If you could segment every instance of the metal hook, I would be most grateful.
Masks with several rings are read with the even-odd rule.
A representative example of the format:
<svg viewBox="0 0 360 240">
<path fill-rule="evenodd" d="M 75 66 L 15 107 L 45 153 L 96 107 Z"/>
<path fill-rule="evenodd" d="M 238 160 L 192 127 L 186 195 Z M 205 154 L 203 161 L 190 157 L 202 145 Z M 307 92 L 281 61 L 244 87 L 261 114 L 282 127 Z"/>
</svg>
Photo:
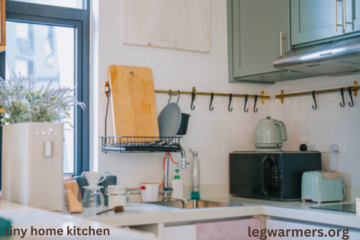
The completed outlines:
<svg viewBox="0 0 360 240">
<path fill-rule="evenodd" d="M 340 90 L 342 99 L 342 103 L 340 103 L 340 105 L 342 108 L 345 107 L 344 91 L 344 88 L 341 88 Z"/>
<path fill-rule="evenodd" d="M 194 101 L 195 97 L 195 93 L 193 90 L 192 95 L 191 108 L 191 110 L 194 110 L 195 108 L 195 106 L 193 106 Z"/>
<path fill-rule="evenodd" d="M 245 95 L 245 101 L 244 108 L 244 112 L 248 112 L 249 109 L 246 109 L 246 107 L 248 99 L 248 95 Z"/>
<path fill-rule="evenodd" d="M 232 97 L 233 99 L 233 94 L 230 94 L 229 98 L 229 102 L 228 111 L 231 112 L 233 111 L 233 108 L 229 108 L 231 107 Z"/>
<path fill-rule="evenodd" d="M 257 100 L 258 100 L 258 96 L 256 94 L 255 96 L 254 102 L 254 106 L 253 110 L 255 113 L 258 112 L 258 108 L 256 108 Z"/>
<path fill-rule="evenodd" d="M 177 93 L 178 92 L 177 104 L 178 104 L 180 97 L 180 91 L 178 89 Z"/>
<path fill-rule="evenodd" d="M 214 93 L 211 93 L 210 102 L 209 110 L 212 111 L 214 110 L 214 106 L 213 108 L 212 105 L 214 97 Z"/>
<path fill-rule="evenodd" d="M 348 87 L 349 97 L 350 95 L 351 104 L 350 102 L 348 103 L 350 107 L 353 107 L 354 105 L 352 94 L 352 87 Z"/>
<path fill-rule="evenodd" d="M 315 106 L 313 105 L 312 107 L 315 111 L 317 109 L 317 105 L 315 91 L 314 92 L 313 90 L 312 95 L 314 102 Z"/>
<path fill-rule="evenodd" d="M 172 95 L 172 91 L 170 89 L 169 92 L 170 97 L 168 101 L 168 104 L 170 104 L 171 99 Z"/>
</svg>

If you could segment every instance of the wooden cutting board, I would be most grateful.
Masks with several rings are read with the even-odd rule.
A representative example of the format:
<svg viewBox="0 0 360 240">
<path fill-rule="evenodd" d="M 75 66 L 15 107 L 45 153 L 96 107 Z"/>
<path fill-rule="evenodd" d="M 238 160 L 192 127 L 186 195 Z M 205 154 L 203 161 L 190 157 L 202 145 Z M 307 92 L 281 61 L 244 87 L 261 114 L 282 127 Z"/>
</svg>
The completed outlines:
<svg viewBox="0 0 360 240">
<path fill-rule="evenodd" d="M 158 117 L 156 107 L 155 95 L 152 70 L 150 68 L 125 66 L 117 65 L 113 65 L 109 67 L 110 75 L 111 98 L 113 110 L 113 121 L 116 136 L 126 136 L 149 137 L 159 137 Z"/>
</svg>

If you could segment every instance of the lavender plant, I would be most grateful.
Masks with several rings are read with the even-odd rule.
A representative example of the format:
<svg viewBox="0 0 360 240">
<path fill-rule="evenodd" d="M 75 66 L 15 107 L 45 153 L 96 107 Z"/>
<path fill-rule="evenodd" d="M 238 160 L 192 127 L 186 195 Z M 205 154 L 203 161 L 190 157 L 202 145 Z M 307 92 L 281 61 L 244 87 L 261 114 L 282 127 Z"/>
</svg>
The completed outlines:
<svg viewBox="0 0 360 240">
<path fill-rule="evenodd" d="M 30 77 L 24 77 L 19 74 L 13 74 L 13 76 L 6 80 L 0 78 L 0 106 L 6 109 L 1 120 L 1 125 L 8 124 L 26 122 L 65 122 L 70 123 L 66 119 L 70 118 L 69 110 L 73 107 L 80 106 L 83 110 L 87 107 L 84 103 L 77 101 L 74 97 L 74 93 L 76 86 L 74 89 L 61 87 L 55 88 L 51 87 L 52 81 L 45 87 L 43 86 L 38 90 L 35 89 L 36 82 Z"/>
</svg>

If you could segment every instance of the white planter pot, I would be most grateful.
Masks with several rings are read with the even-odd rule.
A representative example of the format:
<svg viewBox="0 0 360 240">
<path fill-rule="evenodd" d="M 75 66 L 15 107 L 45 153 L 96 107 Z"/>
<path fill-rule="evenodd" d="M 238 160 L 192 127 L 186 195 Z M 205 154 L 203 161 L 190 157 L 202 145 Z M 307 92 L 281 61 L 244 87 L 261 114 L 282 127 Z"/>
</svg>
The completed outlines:
<svg viewBox="0 0 360 240">
<path fill-rule="evenodd" d="M 34 123 L 24 123 L 5 125 L 3 128 L 3 137 L 2 142 L 3 146 L 2 159 L 2 196 L 4 200 L 39 208 L 55 211 L 63 211 L 63 205 L 64 194 L 63 185 L 63 124 L 51 123 Z"/>
</svg>

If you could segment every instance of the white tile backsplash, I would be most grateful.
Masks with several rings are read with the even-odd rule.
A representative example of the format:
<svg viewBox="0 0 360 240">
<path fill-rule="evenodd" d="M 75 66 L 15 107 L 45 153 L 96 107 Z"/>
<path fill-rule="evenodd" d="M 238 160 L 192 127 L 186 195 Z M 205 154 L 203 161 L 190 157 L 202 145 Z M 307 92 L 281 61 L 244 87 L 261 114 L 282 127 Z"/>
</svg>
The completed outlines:
<svg viewBox="0 0 360 240">
<path fill-rule="evenodd" d="M 112 64 L 140 66 L 153 68 L 155 89 L 190 90 L 195 85 L 198 91 L 258 94 L 263 90 L 273 98 L 264 104 L 258 101 L 258 113 L 253 112 L 254 99 L 249 99 L 247 106 L 250 112 L 244 113 L 244 98 L 233 98 L 232 104 L 233 112 L 228 112 L 228 98 L 214 97 L 214 112 L 209 111 L 210 96 L 199 96 L 194 103 L 196 107 L 195 111 L 190 110 L 191 99 L 189 95 L 181 96 L 179 104 L 183 112 L 191 114 L 188 133 L 181 141 L 186 149 L 190 147 L 198 151 L 201 159 L 201 183 L 205 185 L 220 185 L 228 183 L 228 153 L 237 150 L 254 150 L 254 131 L 259 119 L 269 116 L 284 121 L 287 127 L 289 140 L 284 144 L 284 150 L 298 150 L 301 143 L 316 144 L 319 150 L 323 152 L 323 168 L 329 170 L 329 146 L 335 142 L 341 146 L 337 157 L 339 170 L 343 176 L 345 184 L 353 195 L 360 192 L 360 176 L 358 172 L 360 165 L 360 125 L 360 102 L 354 97 L 355 105 L 352 109 L 348 106 L 349 96 L 345 91 L 346 108 L 340 108 L 341 97 L 339 93 L 317 95 L 318 110 L 312 110 L 313 98 L 309 96 L 286 98 L 284 103 L 273 97 L 283 90 L 287 93 L 351 86 L 354 80 L 358 80 L 360 75 L 337 77 L 322 77 L 277 83 L 273 85 L 238 83 L 228 84 L 227 38 L 226 1 L 211 0 L 211 53 L 201 53 L 149 47 L 132 46 L 122 44 L 122 0 L 108 0 L 106 1 L 97 1 L 99 14 L 98 21 L 93 26 L 98 34 L 95 38 L 95 47 L 99 59 L 93 59 L 96 71 L 93 72 L 93 87 L 98 88 L 98 107 L 93 113 L 98 122 L 93 136 L 104 135 L 105 99 L 103 87 L 108 78 L 108 67 Z M 138 187 L 142 181 L 162 181 L 162 166 L 163 154 L 105 154 L 99 151 L 98 156 L 98 167 L 100 171 L 109 170 L 118 176 L 118 182 L 129 187 Z M 156 94 L 157 109 L 158 113 L 168 103 L 168 96 L 164 94 Z M 190 167 L 180 173 L 186 185 L 190 185 Z M 107 132 L 112 133 L 111 121 Z M 179 154 L 174 154 L 175 159 L 180 160 Z M 176 101 L 177 97 L 173 97 L 171 101 Z M 108 119 L 112 119 L 110 110 Z M 188 151 L 188 158 L 192 157 Z"/>
</svg>

